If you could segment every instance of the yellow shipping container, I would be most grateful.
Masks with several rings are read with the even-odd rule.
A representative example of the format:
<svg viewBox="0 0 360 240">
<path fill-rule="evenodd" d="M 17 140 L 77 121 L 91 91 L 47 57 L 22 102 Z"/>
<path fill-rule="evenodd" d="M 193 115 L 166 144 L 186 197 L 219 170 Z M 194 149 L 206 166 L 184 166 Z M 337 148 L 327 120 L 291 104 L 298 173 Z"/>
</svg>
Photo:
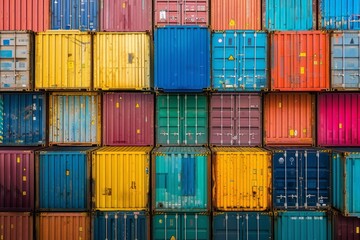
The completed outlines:
<svg viewBox="0 0 360 240">
<path fill-rule="evenodd" d="M 131 211 L 144 210 L 148 210 L 149 205 L 148 201 L 149 189 L 149 181 L 150 171 L 149 167 L 150 161 L 150 153 L 153 147 L 103 147 L 93 152 L 92 165 L 93 191 L 93 207 L 97 210 L 127 210 Z"/>
<path fill-rule="evenodd" d="M 213 205 L 216 210 L 227 211 L 262 211 L 269 210 L 271 206 L 271 156 L 269 152 L 260 148 L 238 147 L 212 147 L 213 157 Z"/>
<path fill-rule="evenodd" d="M 55 90 L 68 89 L 81 90 L 79 89 L 91 90 L 92 54 L 92 37 L 90 33 L 82 32 L 75 30 L 69 30 L 65 31 L 57 30 L 51 30 L 36 34 L 36 53 L 35 60 L 36 64 L 35 79 L 35 90 Z"/>
<path fill-rule="evenodd" d="M 139 90 L 146 90 L 150 89 L 150 36 L 146 33 L 96 33 L 94 37 L 94 87 L 97 91 L 99 89 L 106 90 L 126 89 Z"/>
</svg>

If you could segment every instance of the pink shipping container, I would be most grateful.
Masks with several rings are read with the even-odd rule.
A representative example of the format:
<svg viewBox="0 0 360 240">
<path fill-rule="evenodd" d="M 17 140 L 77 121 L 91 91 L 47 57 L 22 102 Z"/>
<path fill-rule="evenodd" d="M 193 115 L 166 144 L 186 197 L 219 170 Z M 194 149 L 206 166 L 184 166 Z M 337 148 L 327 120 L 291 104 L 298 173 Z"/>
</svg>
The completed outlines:
<svg viewBox="0 0 360 240">
<path fill-rule="evenodd" d="M 101 31 L 111 31 L 115 32 L 120 31 L 129 31 L 136 32 L 151 31 L 152 27 L 152 0 L 133 0 L 131 1 L 127 0 L 101 0 L 100 11 L 100 21 L 101 25 L 100 27 Z"/>
<path fill-rule="evenodd" d="M 125 146 L 123 145 L 139 146 L 154 145 L 154 96 L 149 93 L 104 93 L 103 102 L 103 144 L 110 146 Z"/>
<path fill-rule="evenodd" d="M 31 30 L 37 32 L 48 30 L 50 26 L 50 0 L 0 0 L 0 31 L 7 30 Z"/>
<path fill-rule="evenodd" d="M 33 238 L 33 217 L 30 213 L 0 212 L 0 239 L 3 240 L 32 240 Z"/>
<path fill-rule="evenodd" d="M 154 4 L 155 26 L 165 25 L 192 25 L 209 26 L 209 0 L 155 0 Z"/>
<path fill-rule="evenodd" d="M 360 146 L 360 93 L 322 93 L 318 95 L 318 146 L 349 147 Z"/>
</svg>

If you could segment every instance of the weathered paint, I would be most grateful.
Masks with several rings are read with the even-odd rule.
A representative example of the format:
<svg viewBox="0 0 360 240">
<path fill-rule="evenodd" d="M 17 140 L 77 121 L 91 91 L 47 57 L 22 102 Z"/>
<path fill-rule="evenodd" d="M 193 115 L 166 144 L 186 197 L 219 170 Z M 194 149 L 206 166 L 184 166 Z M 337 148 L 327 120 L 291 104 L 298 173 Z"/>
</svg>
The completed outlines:
<svg viewBox="0 0 360 240">
<path fill-rule="evenodd" d="M 28 212 L 19 213 L 9 212 L 0 212 L 0 239 L 8 240 L 33 240 L 33 227 L 34 223 L 32 214 Z"/>
</svg>

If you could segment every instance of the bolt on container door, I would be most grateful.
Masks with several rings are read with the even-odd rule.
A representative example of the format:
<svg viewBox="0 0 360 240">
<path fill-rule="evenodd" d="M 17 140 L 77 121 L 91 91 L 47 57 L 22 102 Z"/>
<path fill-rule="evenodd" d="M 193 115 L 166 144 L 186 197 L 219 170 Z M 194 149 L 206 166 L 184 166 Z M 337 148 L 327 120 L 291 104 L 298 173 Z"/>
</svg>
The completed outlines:
<svg viewBox="0 0 360 240">
<path fill-rule="evenodd" d="M 336 240 L 359 240 L 360 238 L 360 218 L 356 217 L 346 217 L 344 216 L 340 213 L 336 211 L 334 213 L 333 211 L 332 222 L 333 230 L 332 228 L 333 239 Z"/>
<path fill-rule="evenodd" d="M 330 197 L 330 159 L 331 157 L 330 150 L 326 150 L 305 148 L 273 148 L 273 178 L 273 209 L 280 209 L 296 210 L 303 209 L 325 209 L 330 208 L 331 204 Z"/>
<path fill-rule="evenodd" d="M 153 150 L 152 167 L 153 171 L 152 184 L 153 188 L 152 197 L 153 210 L 163 212 L 167 211 L 186 212 L 204 212 L 210 209 L 209 198 L 210 200 L 210 153 L 208 149 L 203 147 L 161 147 Z"/>
<path fill-rule="evenodd" d="M 8 239 L 13 240 L 32 240 L 33 238 L 33 216 L 28 212 L 19 213 L 11 212 L 0 212 L 0 238 L 6 240 Z"/>
<path fill-rule="evenodd" d="M 267 33 L 263 32 L 249 31 L 227 31 L 223 32 L 216 32 L 212 34 L 212 88 L 219 91 L 260 91 L 268 88 L 267 49 Z"/>
</svg>

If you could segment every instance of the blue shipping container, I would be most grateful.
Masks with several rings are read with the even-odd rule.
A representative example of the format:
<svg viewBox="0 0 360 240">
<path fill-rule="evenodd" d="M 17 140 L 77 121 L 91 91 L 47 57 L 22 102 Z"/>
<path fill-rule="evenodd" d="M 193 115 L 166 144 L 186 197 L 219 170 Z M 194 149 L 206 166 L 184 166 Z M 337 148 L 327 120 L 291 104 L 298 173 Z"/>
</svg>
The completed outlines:
<svg viewBox="0 0 360 240">
<path fill-rule="evenodd" d="M 268 87 L 267 50 L 267 33 L 263 32 L 249 31 L 227 31 L 223 32 L 217 32 L 212 34 L 212 87 L 217 90 L 222 91 L 260 91 Z"/>
<path fill-rule="evenodd" d="M 206 27 L 190 26 L 171 26 L 155 29 L 154 39 L 155 77 L 155 82 L 154 84 L 155 90 L 161 90 L 165 92 L 200 92 L 204 89 L 210 89 L 210 32 Z"/>
<path fill-rule="evenodd" d="M 353 30 L 360 29 L 360 0 L 319 0 L 319 28 L 329 29 L 334 30 Z"/>
<path fill-rule="evenodd" d="M 149 230 L 150 223 L 149 218 L 146 212 L 102 212 L 98 211 L 94 213 L 92 225 L 93 238 L 91 239 L 98 240 L 103 239 L 112 240 L 116 240 L 137 239 L 141 240 L 149 239 Z"/>
<path fill-rule="evenodd" d="M 61 29 L 69 30 L 70 29 L 78 29 L 84 31 L 96 31 L 98 27 L 98 0 L 51 0 L 51 23 L 52 29 L 58 30 Z"/>
<path fill-rule="evenodd" d="M 5 93 L 0 95 L 0 146 L 31 146 L 46 145 L 46 114 L 45 95 L 41 94 L 25 93 Z"/>
<path fill-rule="evenodd" d="M 213 238 L 221 240 L 232 239 L 236 239 L 259 240 L 272 239 L 272 213 L 264 212 L 223 212 L 219 213 L 213 213 Z"/>
<path fill-rule="evenodd" d="M 330 197 L 330 186 L 331 182 L 330 177 L 330 170 L 331 154 L 329 150 L 292 148 L 282 149 L 275 149 L 274 147 L 273 152 L 273 207 L 276 209 L 312 209 L 329 208 L 331 204 Z"/>
<path fill-rule="evenodd" d="M 346 216 L 351 216 L 360 217 L 360 153 L 360 149 L 333 149 L 332 168 L 332 173 L 333 195 L 333 206 L 338 209 Z"/>
</svg>

